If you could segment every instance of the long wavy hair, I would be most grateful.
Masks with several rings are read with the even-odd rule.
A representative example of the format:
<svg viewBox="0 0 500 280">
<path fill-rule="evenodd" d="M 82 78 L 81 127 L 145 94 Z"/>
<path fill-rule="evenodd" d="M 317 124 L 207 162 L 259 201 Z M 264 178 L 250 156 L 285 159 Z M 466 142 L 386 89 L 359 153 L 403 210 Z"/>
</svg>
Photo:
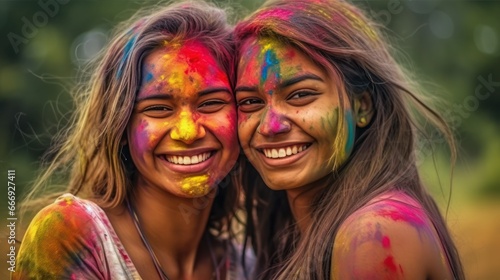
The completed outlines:
<svg viewBox="0 0 500 280">
<path fill-rule="evenodd" d="M 242 184 L 246 191 L 247 226 L 246 241 L 251 243 L 257 253 L 257 269 L 260 279 L 329 279 L 333 242 L 339 227 L 345 219 L 376 196 L 391 190 L 403 191 L 421 203 L 437 230 L 453 272 L 454 279 L 465 279 L 458 253 L 438 207 L 422 183 L 417 169 L 416 148 L 417 136 L 426 134 L 422 124 L 431 125 L 443 134 L 450 147 L 452 165 L 455 160 L 455 144 L 451 130 L 443 118 L 433 109 L 427 105 L 429 100 L 421 93 L 413 78 L 394 59 L 389 45 L 376 24 L 369 19 L 355 6 L 343 0 L 273 0 L 267 2 L 258 10 L 236 25 L 235 30 L 238 49 L 250 38 L 271 38 L 298 49 L 326 71 L 337 83 L 340 98 L 345 95 L 350 103 L 356 95 L 368 92 L 372 98 L 374 114 L 370 124 L 362 129 L 357 128 L 354 148 L 346 162 L 333 168 L 329 187 L 320 191 L 311 205 L 313 226 L 300 233 L 292 215 L 285 191 L 273 191 L 267 188 L 259 174 L 246 159 L 243 163 Z M 331 140 L 334 147 L 345 147 L 339 137 Z M 340 118 L 337 134 L 346 130 L 345 121 Z M 342 118 L 345 107 L 337 114 Z M 340 104 L 349 104 L 341 100 Z"/>
<path fill-rule="evenodd" d="M 142 79 L 141 66 L 144 58 L 154 50 L 168 42 L 174 41 L 180 43 L 190 40 L 197 40 L 209 49 L 219 65 L 228 75 L 230 81 L 234 81 L 234 58 L 235 46 L 231 26 L 227 23 L 226 12 L 214 5 L 199 1 L 187 1 L 156 6 L 140 11 L 130 20 L 121 24 L 116 30 L 109 44 L 87 71 L 92 73 L 88 82 L 76 90 L 75 99 L 76 111 L 66 128 L 60 132 L 56 138 L 56 142 L 47 154 L 39 177 L 25 199 L 25 210 L 32 211 L 51 202 L 62 193 L 69 193 L 94 200 L 103 208 L 113 208 L 123 203 L 133 190 L 133 182 L 136 170 L 128 154 L 128 147 L 122 144 L 129 119 L 133 110 L 135 99 Z M 221 183 L 211 211 L 208 227 L 212 233 L 227 233 L 231 228 L 230 224 L 237 205 L 238 189 L 227 185 L 231 183 L 228 176 Z"/>
</svg>

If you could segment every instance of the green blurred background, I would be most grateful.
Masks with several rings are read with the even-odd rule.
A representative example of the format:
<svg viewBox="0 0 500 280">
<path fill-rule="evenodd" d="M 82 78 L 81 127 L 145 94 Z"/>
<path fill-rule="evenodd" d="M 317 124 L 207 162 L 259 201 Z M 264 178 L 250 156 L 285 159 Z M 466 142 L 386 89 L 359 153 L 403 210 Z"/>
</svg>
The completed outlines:
<svg viewBox="0 0 500 280">
<path fill-rule="evenodd" d="M 387 1 L 358 0 L 354 3 L 363 8 L 382 25 L 386 27 L 395 48 L 403 54 L 398 57 L 411 71 L 415 72 L 423 86 L 430 94 L 443 98 L 447 102 L 440 110 L 450 122 L 454 130 L 459 148 L 459 158 L 452 177 L 446 154 L 439 139 L 418 143 L 419 162 L 424 179 L 442 207 L 461 253 L 468 279 L 500 279 L 500 167 L 500 20 L 500 1 L 431 0 Z M 110 29 L 117 23 L 130 17 L 137 9 L 157 2 L 142 0 L 129 1 L 67 0 L 46 0 L 16 1 L 0 0 L 0 115 L 0 170 L 4 177 L 0 195 L 0 215 L 1 253 L 0 279 L 8 279 L 6 257 L 8 250 L 6 227 L 7 223 L 7 170 L 15 170 L 16 195 L 19 202 L 24 190 L 33 179 L 39 164 L 39 159 L 50 144 L 52 135 L 62 126 L 73 108 L 69 92 L 75 84 L 81 67 L 101 49 L 109 38 Z M 231 7 L 234 21 L 254 10 L 263 1 L 239 0 L 217 1 L 222 7 Z M 450 178 L 453 179 L 453 188 L 449 187 Z"/>
</svg>

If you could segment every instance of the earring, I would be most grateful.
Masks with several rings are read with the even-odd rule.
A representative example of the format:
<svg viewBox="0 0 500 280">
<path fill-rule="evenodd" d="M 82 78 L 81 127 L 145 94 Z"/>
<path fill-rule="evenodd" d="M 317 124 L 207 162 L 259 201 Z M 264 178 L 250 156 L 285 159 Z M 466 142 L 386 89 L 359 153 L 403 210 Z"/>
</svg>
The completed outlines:
<svg viewBox="0 0 500 280">
<path fill-rule="evenodd" d="M 129 148 L 125 145 L 121 147 L 120 154 L 121 159 L 125 162 L 129 161 L 128 160 L 126 153 L 128 151 L 125 149 Z"/>
<path fill-rule="evenodd" d="M 362 125 L 366 124 L 366 120 L 367 122 L 366 117 L 361 117 L 359 121 L 361 125 L 362 123 Z"/>
</svg>

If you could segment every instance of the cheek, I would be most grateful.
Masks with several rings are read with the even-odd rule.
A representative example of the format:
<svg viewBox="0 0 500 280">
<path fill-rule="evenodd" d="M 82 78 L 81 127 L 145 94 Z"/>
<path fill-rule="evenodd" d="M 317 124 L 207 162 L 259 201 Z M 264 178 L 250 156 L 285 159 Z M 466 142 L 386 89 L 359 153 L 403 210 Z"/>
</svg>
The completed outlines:
<svg viewBox="0 0 500 280">
<path fill-rule="evenodd" d="M 258 119 L 259 120 L 258 116 L 254 113 L 241 113 L 241 112 L 237 115 L 239 116 L 238 121 L 238 136 L 241 144 L 244 146 L 249 142 L 252 137 L 253 133 L 258 125 L 259 123 Z"/>
<path fill-rule="evenodd" d="M 132 152 L 135 151 L 135 153 L 143 153 L 149 150 L 152 150 L 156 143 L 160 137 L 160 133 L 159 129 L 156 129 L 152 124 L 145 120 L 141 119 L 131 126 L 129 134 L 129 140 L 131 147 L 130 146 Z"/>
<path fill-rule="evenodd" d="M 353 115 L 351 111 L 349 110 L 346 114 L 346 124 L 347 128 L 346 129 L 347 133 L 346 137 L 347 137 L 345 149 L 346 154 L 350 154 L 352 150 L 354 145 L 355 131 L 355 124 Z"/>
<path fill-rule="evenodd" d="M 246 122 L 251 114 L 244 113 L 238 110 L 238 114 L 237 112 L 238 118 L 238 126 L 242 125 L 241 124 Z"/>
<path fill-rule="evenodd" d="M 333 109 L 335 110 L 323 110 L 323 112 L 326 111 L 327 113 L 322 115 L 318 115 L 318 117 L 319 121 L 317 125 L 319 130 L 320 128 L 323 133 L 324 133 L 324 137 L 328 139 L 327 140 L 331 141 L 335 138 L 333 137 L 342 136 L 340 135 L 336 135 L 339 124 L 338 121 L 338 108 Z M 322 110 L 317 110 L 320 111 Z"/>
<path fill-rule="evenodd" d="M 202 121 L 207 128 L 214 132 L 215 136 L 219 139 L 219 141 L 231 149 L 238 146 L 237 135 L 237 115 L 235 107 L 230 108 L 232 109 L 227 110 L 223 113 L 221 112 L 217 117 L 211 116 L 204 116 L 199 119 Z"/>
</svg>

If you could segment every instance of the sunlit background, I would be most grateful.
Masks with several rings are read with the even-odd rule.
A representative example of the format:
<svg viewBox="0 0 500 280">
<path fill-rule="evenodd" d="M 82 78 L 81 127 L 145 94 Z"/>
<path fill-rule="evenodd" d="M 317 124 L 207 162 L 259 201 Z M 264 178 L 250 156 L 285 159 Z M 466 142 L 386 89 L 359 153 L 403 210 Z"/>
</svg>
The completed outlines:
<svg viewBox="0 0 500 280">
<path fill-rule="evenodd" d="M 442 97 L 447 104 L 439 109 L 453 127 L 459 148 L 459 156 L 452 178 L 447 153 L 440 138 L 418 144 L 419 162 L 424 180 L 442 208 L 460 251 L 468 279 L 500 279 L 500 137 L 500 20 L 500 1 L 493 0 L 475 1 L 456 0 L 408 1 L 391 0 L 385 1 L 358 0 L 354 3 L 366 10 L 370 16 L 386 27 L 395 48 L 400 51 L 399 60 L 416 74 L 423 87 L 432 95 Z M 48 0 L 14 1 L 0 0 L 0 118 L 0 170 L 4 177 L 0 195 L 0 255 L 0 279 L 7 279 L 7 214 L 7 170 L 15 170 L 16 193 L 18 201 L 36 173 L 40 158 L 50 144 L 50 138 L 64 123 L 72 108 L 69 92 L 77 81 L 77 73 L 85 63 L 99 52 L 109 39 L 110 30 L 116 23 L 127 19 L 139 8 L 156 2 L 146 1 Z M 254 10 L 263 1 L 239 0 L 219 1 L 222 7 L 231 7 L 234 20 Z M 450 190 L 450 177 L 453 183 Z"/>
</svg>

